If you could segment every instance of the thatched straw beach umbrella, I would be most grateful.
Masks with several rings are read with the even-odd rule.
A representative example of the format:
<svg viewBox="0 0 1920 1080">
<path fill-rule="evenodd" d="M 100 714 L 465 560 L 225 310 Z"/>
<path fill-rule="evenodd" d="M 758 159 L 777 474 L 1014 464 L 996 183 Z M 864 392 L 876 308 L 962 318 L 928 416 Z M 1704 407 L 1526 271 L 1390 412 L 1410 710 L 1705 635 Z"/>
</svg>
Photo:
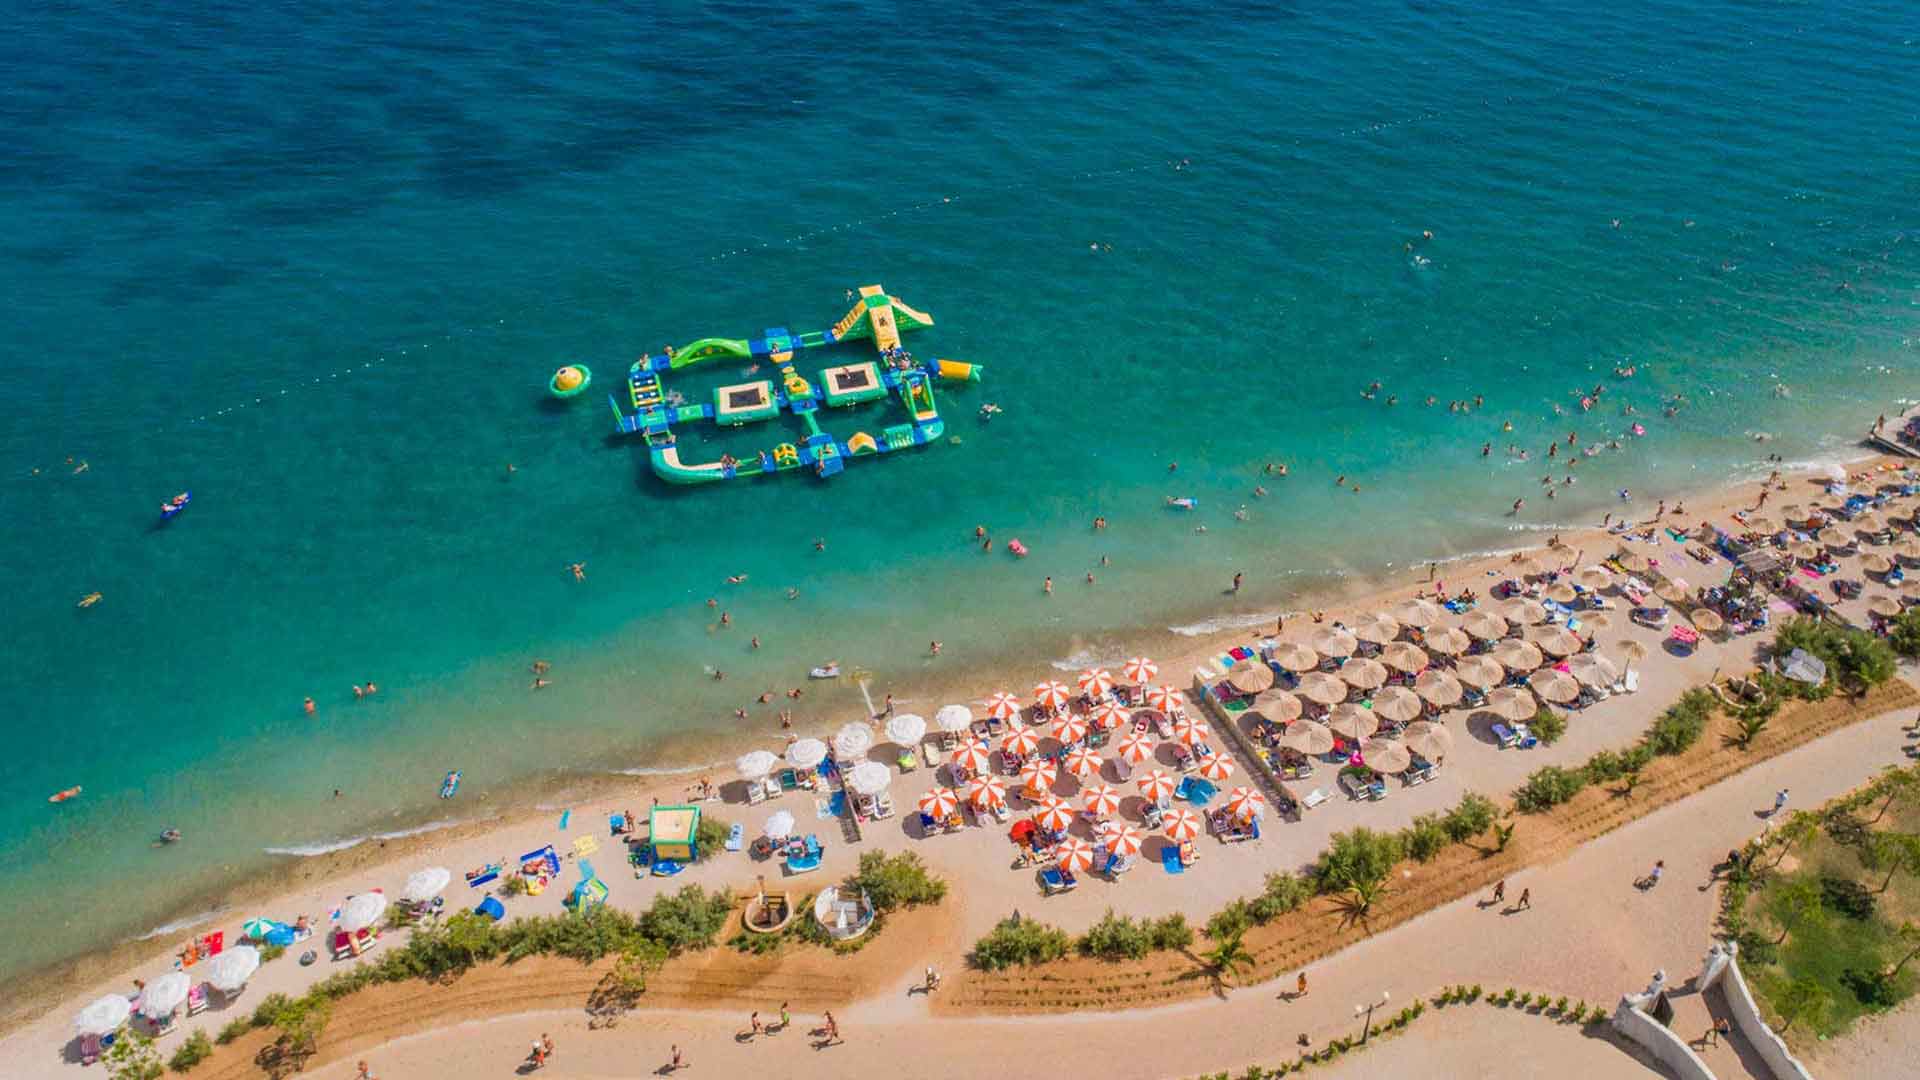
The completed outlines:
<svg viewBox="0 0 1920 1080">
<path fill-rule="evenodd" d="M 1867 609 L 1871 614 L 1885 618 L 1892 618 L 1898 616 L 1902 611 L 1901 605 L 1890 597 L 1882 596 L 1875 596 L 1867 603 Z"/>
<path fill-rule="evenodd" d="M 1301 715 L 1302 705 L 1298 697 L 1286 691 L 1273 690 L 1256 697 L 1251 708 L 1256 713 L 1263 714 L 1275 722 L 1283 724 L 1293 721 Z"/>
<path fill-rule="evenodd" d="M 1373 714 L 1384 719 L 1400 722 L 1407 722 L 1418 718 L 1423 708 L 1420 697 L 1411 690 L 1401 686 L 1385 686 L 1373 692 L 1371 700 Z"/>
<path fill-rule="evenodd" d="M 1331 750 L 1334 744 L 1334 735 L 1326 725 L 1308 721 L 1292 724 L 1280 739 L 1281 745 L 1301 753 L 1310 755 L 1323 754 Z"/>
<path fill-rule="evenodd" d="M 1475 610 L 1470 612 L 1462 619 L 1461 628 L 1466 634 L 1481 640 L 1494 641 L 1502 639 L 1509 632 L 1509 624 L 1504 615 L 1489 610 Z"/>
<path fill-rule="evenodd" d="M 1333 709 L 1327 724 L 1329 730 L 1344 737 L 1357 740 L 1373 734 L 1378 728 L 1378 719 L 1371 710 L 1357 704 L 1342 704 Z"/>
<path fill-rule="evenodd" d="M 1571 675 L 1582 684 L 1595 687 L 1610 686 L 1619 680 L 1619 672 L 1612 663 L 1596 653 L 1583 653 L 1570 659 L 1567 666 Z"/>
<path fill-rule="evenodd" d="M 1394 617 L 1403 624 L 1424 629 L 1442 620 L 1445 614 L 1444 609 L 1431 601 L 1421 598 L 1412 598 L 1401 603 L 1395 608 Z"/>
<path fill-rule="evenodd" d="M 1581 585 L 1589 589 L 1598 590 L 1606 588 L 1613 584 L 1613 576 L 1606 568 L 1596 565 L 1590 565 L 1578 570 L 1577 579 Z"/>
<path fill-rule="evenodd" d="M 1892 562 L 1888 557 L 1877 552 L 1867 552 L 1861 558 L 1861 566 L 1864 571 L 1871 574 L 1885 574 L 1892 569 Z"/>
<path fill-rule="evenodd" d="M 1471 645 L 1468 635 L 1460 629 L 1451 627 L 1434 627 L 1428 631 L 1425 640 L 1425 645 L 1430 652 L 1446 655 L 1459 655 L 1465 653 Z"/>
<path fill-rule="evenodd" d="M 1581 651 L 1585 643 L 1579 636 L 1563 627 L 1555 626 L 1531 636 L 1533 641 L 1542 651 L 1557 657 L 1569 656 Z"/>
<path fill-rule="evenodd" d="M 1445 707 L 1457 703 L 1463 695 L 1462 683 L 1454 674 L 1438 669 L 1430 669 L 1420 674 L 1415 683 L 1415 691 L 1422 698 L 1436 707 Z"/>
<path fill-rule="evenodd" d="M 1539 623 L 1545 619 L 1546 611 L 1543 605 L 1536 601 L 1522 598 L 1509 601 L 1501 611 L 1508 621 L 1523 626 Z"/>
<path fill-rule="evenodd" d="M 1689 602 L 1691 595 L 1691 588 L 1684 580 L 1663 578 L 1655 587 L 1655 594 L 1662 599 L 1675 604 L 1685 603 Z"/>
<path fill-rule="evenodd" d="M 1548 701 L 1563 704 L 1571 702 L 1578 698 L 1580 690 L 1578 681 L 1571 675 L 1553 668 L 1547 668 L 1532 673 L 1528 678 L 1528 683 L 1535 694 Z"/>
<path fill-rule="evenodd" d="M 1358 644 L 1354 635 L 1338 627 L 1327 626 L 1315 631 L 1312 637 L 1312 647 L 1323 656 L 1334 657 L 1350 657 Z"/>
<path fill-rule="evenodd" d="M 1909 537 L 1899 541 L 1891 549 L 1893 555 L 1900 559 L 1911 561 L 1920 561 L 1920 539 Z"/>
<path fill-rule="evenodd" d="M 1490 656 L 1510 671 L 1521 672 L 1530 671 L 1540 666 L 1543 661 L 1542 651 L 1532 642 L 1522 640 L 1507 640 L 1496 645 Z"/>
<path fill-rule="evenodd" d="M 1411 759 L 1409 749 L 1399 741 L 1377 738 L 1368 740 L 1362 747 L 1361 754 L 1363 761 L 1370 767 L 1382 773 L 1399 773 L 1410 767 Z"/>
<path fill-rule="evenodd" d="M 1537 713 L 1538 705 L 1532 693 L 1527 688 L 1511 687 L 1499 687 L 1489 693 L 1487 706 L 1488 710 L 1509 720 L 1525 720 Z"/>
<path fill-rule="evenodd" d="M 1393 641 L 1400 634 L 1400 624 L 1389 616 L 1377 613 L 1359 616 L 1349 628 L 1354 637 L 1360 640 L 1376 644 L 1382 644 Z"/>
<path fill-rule="evenodd" d="M 1453 744 L 1452 732 L 1441 724 L 1428 721 L 1421 721 L 1409 725 L 1405 731 L 1403 741 L 1408 748 L 1431 761 L 1443 759 L 1451 752 Z"/>
<path fill-rule="evenodd" d="M 1342 665 L 1338 673 L 1342 680 L 1352 686 L 1363 689 L 1369 689 L 1383 685 L 1387 680 L 1389 673 L 1385 665 L 1370 658 L 1353 658 Z"/>
<path fill-rule="evenodd" d="M 1724 628 L 1724 621 L 1720 615 L 1710 608 L 1701 607 L 1694 609 L 1688 613 L 1689 620 L 1695 628 L 1705 633 L 1714 633 Z"/>
<path fill-rule="evenodd" d="M 1651 565 L 1645 556 L 1633 551 L 1622 550 L 1616 557 L 1616 561 L 1628 572 L 1637 574 L 1646 572 Z"/>
<path fill-rule="evenodd" d="M 1274 685 L 1275 674 L 1269 665 L 1255 658 L 1237 663 L 1230 669 L 1227 680 L 1233 689 L 1243 694 L 1254 695 L 1269 689 Z"/>
<path fill-rule="evenodd" d="M 1572 603 L 1579 595 L 1570 583 L 1561 582 L 1553 585 L 1546 589 L 1544 595 L 1550 600 L 1563 604 Z"/>
<path fill-rule="evenodd" d="M 1348 690 L 1347 685 L 1340 679 L 1330 674 L 1318 672 L 1311 672 L 1301 677 L 1297 691 L 1301 695 L 1314 702 L 1324 705 L 1335 705 L 1345 700 Z"/>
<path fill-rule="evenodd" d="M 1626 661 L 1625 670 L 1630 670 L 1633 662 L 1645 659 L 1648 653 L 1646 646 L 1635 640 L 1625 640 L 1620 643 L 1618 650 Z"/>
<path fill-rule="evenodd" d="M 1281 641 L 1275 646 L 1273 660 L 1285 669 L 1292 672 L 1304 672 L 1313 670 L 1321 659 L 1316 651 L 1302 643 L 1291 641 Z"/>
<path fill-rule="evenodd" d="M 1497 685 L 1507 677 L 1504 666 L 1490 656 L 1472 656 L 1464 659 L 1455 668 L 1454 675 L 1463 683 L 1483 690 Z"/>
<path fill-rule="evenodd" d="M 1383 648 L 1380 659 L 1386 666 L 1405 673 L 1416 674 L 1429 666 L 1432 661 L 1425 650 L 1420 647 L 1407 642 L 1392 642 Z"/>
</svg>

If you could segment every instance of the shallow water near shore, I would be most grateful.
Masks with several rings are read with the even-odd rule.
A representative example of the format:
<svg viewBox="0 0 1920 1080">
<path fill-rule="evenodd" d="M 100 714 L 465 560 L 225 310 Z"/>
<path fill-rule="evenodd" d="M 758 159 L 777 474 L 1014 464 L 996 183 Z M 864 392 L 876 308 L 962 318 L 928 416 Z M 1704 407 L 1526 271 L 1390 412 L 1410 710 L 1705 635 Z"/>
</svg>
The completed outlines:
<svg viewBox="0 0 1920 1080">
<path fill-rule="evenodd" d="M 11 571 L 0 627 L 19 655 L 3 676 L 11 754 L 0 765 L 0 852 L 35 884 L 0 896 L 0 979 L 181 918 L 237 876 L 360 838 L 479 818 L 552 775 L 705 764 L 727 737 L 769 732 L 790 687 L 803 725 L 843 721 L 867 708 L 856 689 L 804 678 L 827 658 L 872 673 L 871 690 L 931 712 L 931 689 L 1001 669 L 1028 683 L 1174 635 L 1250 622 L 1348 574 L 1542 540 L 1553 527 L 1693 489 L 1791 462 L 1849 456 L 1860 426 L 1912 391 L 1919 252 L 1912 215 L 1914 79 L 1920 15 L 1873 2 L 1755 15 L 1740 4 L 1451 12 L 1372 2 L 1338 16 L 1212 7 L 1055 14 L 1029 7 L 925 15 L 905 26 L 897 13 L 543 13 L 479 6 L 323 14 L 287 7 L 38 13 L 9 42 L 0 117 L 20 142 L 0 174 L 0 280 L 17 303 L 0 370 L 12 416 L 1 429 L 0 552 Z M 951 443 L 853 466 L 829 485 L 793 476 L 690 491 L 662 486 L 612 430 L 603 396 L 635 355 L 665 342 L 831 325 L 849 288 L 874 282 L 937 319 L 908 348 L 985 364 L 982 384 L 937 387 Z M 1568 433 L 1623 445 L 1582 462 L 1577 485 L 1544 499 L 1545 444 Z M 595 390 L 564 406 L 546 399 L 545 378 L 567 360 L 592 366 Z M 155 504 L 186 487 L 194 506 L 162 529 Z M 449 768 L 466 774 L 457 800 L 433 798 Z M 553 685 L 530 690 L 532 659 L 551 661 Z M 187 842 L 159 850 L 150 837 L 171 824 Z M 1569 391 L 1607 387 L 1591 413 Z"/>
</svg>

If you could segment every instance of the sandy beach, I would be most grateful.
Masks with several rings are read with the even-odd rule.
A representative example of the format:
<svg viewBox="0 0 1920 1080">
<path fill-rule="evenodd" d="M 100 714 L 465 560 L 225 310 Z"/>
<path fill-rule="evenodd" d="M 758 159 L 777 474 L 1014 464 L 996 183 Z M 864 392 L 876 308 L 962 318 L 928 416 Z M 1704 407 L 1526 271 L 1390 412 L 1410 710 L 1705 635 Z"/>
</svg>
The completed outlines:
<svg viewBox="0 0 1920 1080">
<path fill-rule="evenodd" d="M 490 1004 L 456 1027 L 410 1033 L 402 1023 L 381 1051 L 381 1075 L 451 1074 L 523 1051 L 532 1027 L 565 1034 L 556 1076 L 630 1075 L 637 1061 L 658 1065 L 664 1041 L 683 1041 L 702 1066 L 841 1076 L 882 1075 L 907 1052 L 941 1064 L 926 1075 L 975 1075 L 1035 1039 L 1099 1046 L 1164 1022 L 1206 1034 L 1205 1040 L 1154 1040 L 1114 1076 L 1190 1075 L 1285 1053 L 1296 1029 L 1320 1041 L 1335 1035 L 1351 999 L 1376 981 L 1404 1000 L 1461 980 L 1529 986 L 1606 1003 L 1640 983 L 1652 964 L 1685 970 L 1705 944 L 1712 895 L 1675 887 L 1651 913 L 1620 903 L 1571 903 L 1626 878 L 1656 838 L 1684 881 L 1698 862 L 1755 832 L 1754 819 L 1736 812 L 1789 773 L 1805 805 L 1848 789 L 1900 755 L 1886 722 L 1863 723 L 1752 769 L 1515 878 L 1509 888 L 1534 887 L 1541 916 L 1502 919 L 1463 899 L 1340 953 L 1314 972 L 1315 995 L 1288 1007 L 1284 1024 L 1246 1024 L 1243 1008 L 1268 1009 L 1273 985 L 1143 1011 L 1013 1019 L 939 999 L 902 998 L 898 990 L 927 962 L 959 975 L 968 945 L 1016 909 L 1077 933 L 1112 908 L 1137 915 L 1182 911 L 1197 925 L 1229 899 L 1257 892 L 1265 874 L 1307 866 L 1335 832 L 1362 826 L 1395 830 L 1474 791 L 1503 801 L 1530 771 L 1632 745 L 1652 714 L 1717 674 L 1750 669 L 1756 639 L 1705 640 L 1688 655 L 1670 655 L 1659 632 L 1632 624 L 1620 610 L 1599 636 L 1610 659 L 1625 640 L 1645 646 L 1638 691 L 1580 710 L 1559 743 L 1527 751 L 1501 750 L 1484 728 L 1454 713 L 1455 750 L 1432 781 L 1372 803 L 1335 799 L 1247 844 L 1219 845 L 1203 838 L 1200 863 L 1179 877 L 1148 864 L 1114 882 L 1091 877 L 1076 891 L 1042 900 L 1030 869 L 1015 869 L 1004 826 L 922 838 L 911 812 L 867 824 L 862 843 L 850 846 L 808 790 L 747 807 L 729 765 L 709 772 L 723 797 L 702 804 L 706 813 L 757 834 L 768 815 L 783 809 L 826 843 L 821 871 L 791 886 L 816 889 L 849 871 L 862 851 L 915 851 L 954 887 L 937 914 L 915 913 L 854 959 L 817 958 L 798 973 L 769 970 L 723 989 L 697 989 L 691 972 L 733 962 L 697 957 L 668 966 L 650 1002 L 611 1032 L 587 1032 L 578 1008 L 559 1005 L 574 987 L 557 972 L 553 1011 L 485 1021 Z M 0 1074 L 41 1077 L 79 1068 L 64 1060 L 71 1013 L 88 1000 L 165 972 L 182 940 L 219 928 L 233 941 L 244 918 L 310 916 L 321 926 L 348 895 L 376 888 L 395 895 L 408 874 L 426 865 L 450 869 L 449 907 L 470 907 L 485 891 L 465 889 L 463 872 L 553 843 L 561 850 L 591 835 L 611 905 L 638 911 L 669 885 L 628 873 L 608 834 L 608 816 L 682 800 L 701 772 L 662 776 L 576 780 L 537 796 L 544 809 L 518 809 L 452 829 L 381 841 L 293 864 L 277 879 L 237 886 L 221 913 L 175 935 L 121 946 L 13 994 Z M 844 1008 L 861 1035 L 822 1053 L 795 1053 L 776 1067 L 752 1058 L 773 1049 L 730 1039 L 748 1007 L 768 1008 L 769 981 L 798 996 Z M 1513 571 L 1504 552 L 1349 584 L 1341 594 L 1301 598 L 1300 611 L 1325 610 L 1330 622 L 1389 607 L 1440 583 L 1481 593 Z M 1435 1017 L 1352 1068 L 1413 1061 L 1432 1044 L 1450 1069 L 1483 1065 L 1506 1048 L 1453 1017 Z M 1160 682 L 1184 687 L 1226 648 L 1273 635 L 1273 624 L 1193 638 L 1168 634 L 1136 644 L 1160 663 Z M 259 970 L 239 1002 L 183 1020 L 179 1030 L 217 1029 L 269 993 L 294 993 L 342 967 L 325 958 L 303 969 L 295 950 Z M 945 701 L 979 702 L 996 689 L 1019 693 L 1058 673 L 1039 665 L 986 685 L 873 687 L 926 716 Z M 1584 1039 L 1568 1029 L 1542 1037 L 1556 1060 L 1593 1060 L 1585 1076 L 1644 1075 L 1644 1066 L 1605 1040 Z M 1731 514 L 1754 505 L 1759 488 L 1747 483 L 1689 498 L 1667 525 L 1736 527 Z M 727 853 L 689 868 L 669 886 L 745 889 L 778 866 Z M 1664 533 L 1626 546 L 1705 585 L 1723 581 L 1731 564 L 1700 565 Z M 351 1076 L 350 1055 L 370 1051 L 351 1029 L 331 1033 L 317 1076 Z M 1592 527 L 1558 537 L 1586 566 L 1622 548 L 1620 537 Z M 903 810 L 934 782 L 933 769 L 897 775 L 889 793 Z M 509 916 L 559 913 L 564 888 L 508 901 Z M 1819 496 L 1812 477 L 1791 477 L 1773 500 L 1806 504 Z M 1870 583 L 1865 596 L 1836 605 L 1841 616 L 1864 624 L 1868 600 L 1889 591 Z M 1560 959 L 1570 942 L 1608 941 L 1576 966 Z M 1295 612 L 1281 637 L 1304 638 L 1315 624 Z M 774 734 L 715 754 L 783 747 Z M 1078 787 L 1064 776 L 1055 790 L 1071 798 Z M 1309 786 L 1332 787 L 1329 769 Z"/>
</svg>

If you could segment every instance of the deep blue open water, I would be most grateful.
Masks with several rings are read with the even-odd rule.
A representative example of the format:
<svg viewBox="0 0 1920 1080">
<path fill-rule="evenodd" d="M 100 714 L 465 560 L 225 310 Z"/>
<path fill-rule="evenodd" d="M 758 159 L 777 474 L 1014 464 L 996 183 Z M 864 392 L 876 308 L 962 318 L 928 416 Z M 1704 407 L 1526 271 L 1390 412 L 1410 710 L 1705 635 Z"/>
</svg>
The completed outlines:
<svg viewBox="0 0 1920 1080">
<path fill-rule="evenodd" d="M 1786 459 L 1843 455 L 1860 424 L 1911 390 L 1920 264 L 1920 13 L 1905 3 L 1361 3 L 1356 4 L 848 5 L 781 11 L 751 5 L 21 4 L 0 39 L 0 289 L 9 313 L 0 343 L 0 563 L 4 567 L 0 857 L 33 886 L 0 894 L 0 976 L 130 936 L 210 902 L 221 882 L 354 836 L 483 813 L 481 796 L 548 770 L 661 766 L 703 760 L 701 737 L 772 723 L 753 697 L 832 657 L 874 672 L 873 690 L 910 698 L 931 669 L 1011 663 L 1029 679 L 1055 659 L 1119 651 L 1130 633 L 1281 607 L 1323 576 L 1524 541 L 1512 529 L 1594 517 L 1623 485 L 1644 501 Z M 827 486 L 797 475 L 702 490 L 667 490 L 612 429 L 600 393 L 557 407 L 543 390 L 555 365 L 582 360 L 612 389 L 634 355 L 672 341 L 829 326 L 868 282 L 937 318 L 909 347 L 986 365 L 982 385 L 940 389 L 954 443 L 854 466 Z M 1581 483 L 1551 503 L 1504 445 L 1619 436 L 1638 418 L 1649 432 L 1581 465 Z M 1023 563 L 974 549 L 977 523 L 1033 549 Z M 816 689 L 802 715 L 839 721 L 858 698 Z M 187 487 L 188 514 L 156 529 L 156 503 Z M 440 774 L 465 769 L 462 799 L 434 805 Z M 1600 407 L 1581 415 L 1572 390 L 1608 383 Z M 531 659 L 552 661 L 554 685 L 530 691 Z M 1294 473 L 1251 497 L 1266 460 Z M 170 851 L 148 846 L 164 824 L 189 836 Z M 1199 497 L 1197 515 L 1165 512 L 1166 495 Z M 45 796 L 77 783 L 85 795 L 56 809 Z"/>
</svg>

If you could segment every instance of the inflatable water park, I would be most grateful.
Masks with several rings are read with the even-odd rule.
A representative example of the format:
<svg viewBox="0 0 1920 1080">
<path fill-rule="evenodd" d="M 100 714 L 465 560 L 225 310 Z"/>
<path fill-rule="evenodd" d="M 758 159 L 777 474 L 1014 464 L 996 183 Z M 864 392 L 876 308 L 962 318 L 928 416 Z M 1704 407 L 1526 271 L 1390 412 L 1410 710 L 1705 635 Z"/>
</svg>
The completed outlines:
<svg viewBox="0 0 1920 1080">
<path fill-rule="evenodd" d="M 932 389 L 934 378 L 977 383 L 983 370 L 977 365 L 944 359 L 919 364 L 902 347 L 902 333 L 932 327 L 934 318 L 887 294 L 880 284 L 860 287 L 855 305 L 829 329 L 795 334 L 777 326 L 751 339 L 702 338 L 657 356 L 645 355 L 630 367 L 627 382 L 628 410 L 612 393 L 608 394 L 619 434 L 645 437 L 654 473 L 674 484 L 699 484 L 806 468 L 823 480 L 838 475 L 851 459 L 888 454 L 934 443 L 945 432 Z M 674 426 L 704 421 L 730 428 L 771 420 L 789 413 L 804 426 L 804 435 L 761 449 L 754 457 L 738 458 L 725 454 L 710 462 L 683 461 Z M 743 361 L 771 364 L 776 377 L 718 387 L 709 401 L 684 402 L 666 388 L 665 377 L 706 361 Z M 842 437 L 822 428 L 822 410 L 848 407 L 892 397 L 904 410 L 904 419 L 873 431 L 856 430 Z M 878 360 L 855 360 L 803 375 L 795 359 L 803 350 L 836 346 L 869 339 L 879 354 Z"/>
</svg>

